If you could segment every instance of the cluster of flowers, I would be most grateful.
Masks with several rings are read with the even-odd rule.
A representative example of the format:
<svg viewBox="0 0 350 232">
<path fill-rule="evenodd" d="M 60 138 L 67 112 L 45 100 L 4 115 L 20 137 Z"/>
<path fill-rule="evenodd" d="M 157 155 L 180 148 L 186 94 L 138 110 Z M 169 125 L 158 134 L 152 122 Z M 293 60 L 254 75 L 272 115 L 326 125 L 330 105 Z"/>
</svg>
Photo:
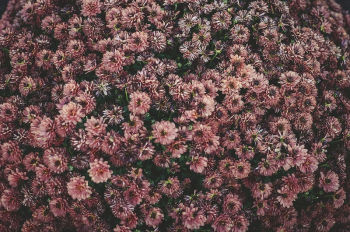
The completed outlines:
<svg viewBox="0 0 350 232">
<path fill-rule="evenodd" d="M 203 231 L 230 232 L 257 231 L 350 231 L 350 185 L 348 181 L 350 141 L 350 16 L 333 0 L 217 0 L 11 0 L 0 24 L 0 231 L 113 231 L 117 232 L 140 231 Z"/>
</svg>

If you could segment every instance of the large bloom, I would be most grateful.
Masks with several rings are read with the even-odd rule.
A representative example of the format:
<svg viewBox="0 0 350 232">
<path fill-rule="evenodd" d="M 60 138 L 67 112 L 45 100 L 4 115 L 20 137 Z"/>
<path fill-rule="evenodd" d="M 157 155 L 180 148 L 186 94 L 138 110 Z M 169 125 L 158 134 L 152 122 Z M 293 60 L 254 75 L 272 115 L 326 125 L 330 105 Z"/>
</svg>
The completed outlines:
<svg viewBox="0 0 350 232">
<path fill-rule="evenodd" d="M 88 186 L 88 181 L 85 180 L 85 177 L 77 176 L 79 177 L 73 177 L 69 180 L 71 181 L 67 183 L 67 187 L 68 193 L 73 199 L 83 200 L 87 198 L 92 194 L 91 188 L 92 187 Z"/>
<path fill-rule="evenodd" d="M 143 92 L 142 92 L 137 91 L 130 94 L 130 98 L 131 100 L 128 106 L 128 109 L 134 114 L 144 114 L 150 109 L 151 101 L 151 100 L 148 94 Z"/>
<path fill-rule="evenodd" d="M 152 130 L 153 135 L 156 139 L 155 142 L 160 143 L 163 145 L 167 145 L 172 143 L 175 139 L 177 136 L 178 129 L 176 127 L 174 123 L 167 121 L 162 121 L 160 122 L 156 122 L 153 126 L 152 124 L 153 132 Z"/>
<path fill-rule="evenodd" d="M 85 115 L 83 112 L 82 106 L 73 102 L 69 102 L 69 103 L 63 106 L 62 110 L 60 110 L 60 113 L 63 119 L 66 123 L 72 123 L 75 125 L 79 122 L 81 122 L 81 117 L 82 119 Z"/>
<path fill-rule="evenodd" d="M 103 159 L 97 160 L 99 159 L 95 159 L 94 162 L 90 163 L 90 168 L 88 171 L 89 174 L 92 180 L 93 181 L 97 183 L 106 182 L 111 176 L 113 172 L 110 170 L 109 169 L 110 166 L 109 166 L 107 161 L 103 161 Z"/>
<path fill-rule="evenodd" d="M 339 189 L 340 185 L 339 184 L 339 179 L 338 175 L 334 172 L 332 171 L 328 171 L 326 175 L 322 172 L 320 174 L 319 183 L 319 187 L 324 188 L 322 189 L 326 192 L 334 192 Z"/>
</svg>

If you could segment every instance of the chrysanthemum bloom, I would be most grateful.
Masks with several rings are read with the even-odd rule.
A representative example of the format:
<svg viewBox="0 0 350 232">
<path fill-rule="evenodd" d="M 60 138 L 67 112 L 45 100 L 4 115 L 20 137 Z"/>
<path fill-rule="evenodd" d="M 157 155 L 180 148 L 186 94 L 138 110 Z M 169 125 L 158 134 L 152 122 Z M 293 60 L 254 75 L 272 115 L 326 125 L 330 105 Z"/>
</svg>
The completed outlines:
<svg viewBox="0 0 350 232">
<path fill-rule="evenodd" d="M 101 13 L 101 9 L 100 8 L 102 7 L 102 3 L 98 0 L 83 0 L 83 3 L 81 13 L 86 17 L 96 16 L 97 14 Z"/>
<path fill-rule="evenodd" d="M 297 195 L 287 187 L 283 187 L 280 189 L 276 191 L 281 195 L 277 196 L 277 200 L 279 201 L 282 206 L 288 208 L 293 205 L 293 201 L 295 201 L 297 197 Z"/>
<path fill-rule="evenodd" d="M 103 55 L 102 63 L 106 69 L 112 72 L 118 72 L 122 70 L 122 66 L 125 60 L 124 53 L 117 50 L 113 50 L 115 51 L 107 52 Z"/>
<path fill-rule="evenodd" d="M 261 199 L 262 200 L 267 198 L 271 195 L 272 191 L 272 184 L 270 183 L 257 183 L 253 185 L 251 190 L 252 192 L 252 196 L 255 198 Z"/>
<path fill-rule="evenodd" d="M 131 99 L 128 106 L 129 111 L 136 115 L 139 114 L 145 114 L 150 108 L 151 104 L 151 100 L 148 94 L 143 92 L 142 92 L 137 91 L 130 94 L 130 99 Z"/>
<path fill-rule="evenodd" d="M 267 200 L 258 200 L 254 201 L 254 206 L 252 207 L 256 207 L 257 211 L 257 215 L 262 216 L 264 216 L 266 212 L 269 208 L 269 206 L 267 202 Z"/>
<path fill-rule="evenodd" d="M 152 126 L 153 130 L 152 133 L 155 138 L 156 138 L 155 142 L 157 143 L 161 143 L 162 145 L 166 145 L 170 144 L 174 141 L 177 136 L 178 129 L 176 127 L 174 123 L 167 121 L 160 121 L 162 122 L 157 122 L 153 125 Z"/>
<path fill-rule="evenodd" d="M 333 214 L 329 214 L 325 215 L 316 219 L 315 223 L 315 227 L 317 231 L 323 232 L 327 232 L 328 231 L 333 227 L 336 222 L 336 221 L 332 215 Z"/>
<path fill-rule="evenodd" d="M 195 104 L 196 109 L 198 113 L 201 117 L 207 117 L 211 115 L 215 108 L 215 102 L 213 98 L 206 96 L 204 96 L 204 97 L 198 100 Z"/>
<path fill-rule="evenodd" d="M 81 177 L 77 176 L 79 177 L 73 177 L 69 180 L 71 181 L 67 183 L 67 187 L 68 193 L 73 199 L 83 200 L 89 197 L 90 197 L 91 193 L 92 193 L 91 188 L 92 187 L 88 186 L 88 181 L 85 181 L 85 177 Z"/>
<path fill-rule="evenodd" d="M 249 174 L 251 170 L 251 166 L 249 162 L 244 160 L 239 160 L 234 163 L 232 171 L 233 171 L 233 176 L 238 179 L 242 179 L 248 177 Z"/>
<path fill-rule="evenodd" d="M 276 162 L 274 159 L 262 159 L 261 163 L 260 161 L 259 164 L 259 168 L 258 170 L 261 175 L 266 176 L 270 176 L 274 174 L 277 171 Z"/>
<path fill-rule="evenodd" d="M 138 31 L 139 32 L 135 32 L 130 36 L 127 41 L 128 43 L 128 48 L 133 51 L 140 52 L 144 51 L 149 45 L 148 41 L 148 37 L 147 33 Z"/>
<path fill-rule="evenodd" d="M 26 96 L 32 91 L 36 88 L 36 84 L 32 78 L 25 76 L 27 77 L 24 77 L 21 81 L 19 85 L 19 90 L 21 93 L 21 95 L 25 97 Z"/>
<path fill-rule="evenodd" d="M 201 210 L 196 207 L 195 207 L 192 205 L 189 206 L 191 207 L 185 207 L 185 211 L 182 214 L 182 220 L 184 224 L 185 227 L 191 230 L 196 229 L 198 229 L 205 224 L 206 220 L 206 218 Z"/>
<path fill-rule="evenodd" d="M 248 230 L 248 228 L 249 224 L 250 224 L 248 220 L 244 215 L 240 215 L 236 214 L 237 215 L 234 215 L 232 219 L 233 225 L 232 232 L 244 232 Z"/>
<path fill-rule="evenodd" d="M 49 148 L 51 149 L 46 149 L 43 156 L 43 160 L 45 164 L 48 168 L 49 167 L 52 172 L 57 173 L 61 173 L 68 169 L 68 163 L 66 153 L 68 152 L 63 148 Z"/>
<path fill-rule="evenodd" d="M 38 153 L 34 153 L 32 152 L 25 156 L 24 160 L 23 158 L 23 163 L 27 170 L 30 171 L 35 171 L 36 167 L 39 165 L 40 161 L 39 155 Z"/>
<path fill-rule="evenodd" d="M 159 182 L 159 189 L 160 193 L 164 194 L 170 197 L 176 198 L 179 194 L 180 188 L 180 182 L 177 177 L 169 177 L 167 181 L 163 181 L 165 180 Z"/>
<path fill-rule="evenodd" d="M 319 162 L 318 162 L 316 158 L 310 155 L 307 155 L 305 158 L 304 162 L 299 165 L 299 170 L 304 173 L 312 173 L 316 171 L 318 167 Z"/>
<path fill-rule="evenodd" d="M 65 216 L 68 210 L 68 205 L 65 199 L 61 198 L 53 198 L 49 203 L 50 209 L 54 216 L 58 217 L 62 217 Z"/>
<path fill-rule="evenodd" d="M 343 188 L 340 188 L 337 192 L 333 194 L 333 203 L 335 208 L 339 208 L 340 207 L 344 204 L 344 200 L 346 199 L 346 193 Z"/>
<path fill-rule="evenodd" d="M 51 178 L 52 174 L 51 170 L 47 167 L 44 165 L 40 164 L 37 168 L 36 166 L 36 177 L 41 181 L 46 182 Z"/>
<path fill-rule="evenodd" d="M 69 123 L 73 123 L 75 125 L 79 122 L 81 122 L 81 117 L 82 119 L 85 115 L 83 112 L 82 106 L 73 102 L 69 102 L 69 103 L 63 106 L 62 110 L 60 110 L 60 114 L 65 122 Z"/>
<path fill-rule="evenodd" d="M 49 207 L 44 205 L 40 206 L 33 212 L 33 218 L 38 221 L 41 222 L 47 223 L 52 221 L 54 217 L 53 218 L 53 214 L 50 211 Z"/>
<path fill-rule="evenodd" d="M 17 187 L 18 184 L 23 181 L 28 179 L 27 175 L 26 177 L 26 172 L 23 172 L 19 171 L 16 167 L 16 169 L 15 171 L 11 170 L 11 174 L 8 175 L 9 186 L 10 185 L 12 187 Z"/>
<path fill-rule="evenodd" d="M 162 221 L 164 217 L 164 216 L 161 212 L 160 208 L 155 207 L 148 211 L 148 212 L 145 218 L 145 222 L 148 226 L 156 228 Z"/>
<path fill-rule="evenodd" d="M 334 172 L 332 171 L 328 171 L 326 175 L 322 172 L 320 172 L 319 185 L 319 187 L 324 188 L 322 189 L 326 192 L 334 192 L 339 189 L 340 185 L 339 184 L 339 179 L 338 175 Z"/>
<path fill-rule="evenodd" d="M 19 147 L 17 143 L 10 140 L 11 141 L 6 142 L 1 145 L 1 149 L 0 151 L 3 159 L 8 162 L 12 163 L 20 160 L 21 156 L 22 156 L 22 152 Z"/>
<path fill-rule="evenodd" d="M 208 158 L 201 156 L 192 157 L 192 158 L 190 162 L 186 162 L 187 165 L 190 165 L 190 170 L 193 170 L 194 172 L 201 173 L 203 172 L 205 167 L 207 167 Z"/>
<path fill-rule="evenodd" d="M 142 199 L 142 197 L 140 193 L 137 189 L 136 186 L 132 185 L 123 193 L 124 198 L 126 201 L 127 202 L 132 205 L 135 206 L 141 203 Z"/>
<path fill-rule="evenodd" d="M 292 88 L 298 84 L 301 78 L 300 77 L 296 72 L 290 71 L 282 74 L 281 74 L 280 78 L 280 82 L 279 82 L 283 88 Z"/>
<path fill-rule="evenodd" d="M 128 215 L 127 218 L 121 220 L 121 224 L 126 226 L 130 228 L 130 229 L 134 229 L 136 227 L 138 219 L 137 215 L 134 213 L 132 213 Z"/>
<path fill-rule="evenodd" d="M 230 216 L 226 214 L 221 214 L 216 218 L 211 226 L 214 230 L 214 231 L 219 232 L 230 232 L 232 231 L 233 223 Z"/>
<path fill-rule="evenodd" d="M 120 198 L 118 198 L 116 203 L 112 203 L 111 206 L 112 214 L 113 212 L 114 216 L 120 219 L 124 219 L 128 217 L 134 210 L 134 206 L 125 202 L 124 200 L 120 200 Z"/>
<path fill-rule="evenodd" d="M 95 159 L 94 162 L 90 163 L 90 168 L 88 171 L 89 175 L 94 182 L 97 183 L 106 182 L 111 176 L 113 172 L 110 170 L 109 169 L 110 166 L 107 161 L 103 161 L 103 159 L 97 160 L 99 159 Z"/>
<path fill-rule="evenodd" d="M 223 179 L 219 173 L 213 173 L 211 174 L 206 176 L 206 177 L 203 181 L 203 186 L 208 189 L 214 189 L 218 188 L 222 185 L 223 181 Z"/>
<path fill-rule="evenodd" d="M 8 211 L 17 211 L 20 207 L 20 200 L 18 192 L 14 189 L 9 190 L 7 189 L 3 191 L 1 197 L 1 201 L 2 207 L 6 209 Z"/>
<path fill-rule="evenodd" d="M 240 200 L 237 195 L 228 194 L 225 198 L 223 205 L 222 204 L 223 210 L 224 212 L 232 215 L 239 211 L 242 207 L 242 202 Z"/>
<path fill-rule="evenodd" d="M 107 125 L 103 123 L 103 118 L 96 118 L 93 116 L 89 119 L 87 119 L 87 122 L 83 125 L 85 126 L 85 130 L 93 135 L 98 135 L 103 134 L 107 131 L 106 130 Z"/>
</svg>

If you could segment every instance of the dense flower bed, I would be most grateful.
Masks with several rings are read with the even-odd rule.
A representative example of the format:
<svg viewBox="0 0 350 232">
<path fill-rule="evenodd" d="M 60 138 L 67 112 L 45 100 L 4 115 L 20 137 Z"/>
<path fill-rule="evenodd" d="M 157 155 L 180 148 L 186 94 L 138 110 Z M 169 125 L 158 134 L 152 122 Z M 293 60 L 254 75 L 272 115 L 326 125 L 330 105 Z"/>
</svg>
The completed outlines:
<svg viewBox="0 0 350 232">
<path fill-rule="evenodd" d="M 350 126 L 350 79 L 349 34 L 350 18 L 334 0 L 217 0 L 11 0 L 0 24 L 0 231 L 63 231 L 140 231 L 181 232 L 194 231 L 240 232 L 247 231 L 350 231 L 350 183 L 346 180 L 349 174 Z"/>
</svg>

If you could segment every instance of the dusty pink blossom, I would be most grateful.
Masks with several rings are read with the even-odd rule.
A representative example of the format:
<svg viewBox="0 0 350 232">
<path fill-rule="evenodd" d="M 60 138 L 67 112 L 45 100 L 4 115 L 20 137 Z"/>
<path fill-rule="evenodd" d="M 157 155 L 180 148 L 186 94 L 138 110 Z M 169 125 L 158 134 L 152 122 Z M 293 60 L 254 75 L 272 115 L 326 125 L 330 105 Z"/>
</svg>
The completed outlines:
<svg viewBox="0 0 350 232">
<path fill-rule="evenodd" d="M 159 122 L 156 122 L 153 126 L 152 124 L 153 132 L 152 130 L 153 135 L 156 139 L 155 142 L 160 143 L 163 145 L 167 145 L 172 143 L 177 136 L 178 129 L 176 127 L 174 123 L 167 121 L 163 121 Z"/>
<path fill-rule="evenodd" d="M 88 171 L 89 175 L 94 182 L 97 183 L 106 182 L 110 177 L 111 179 L 111 174 L 113 173 L 109 168 L 110 166 L 107 161 L 103 161 L 103 159 L 97 160 L 99 159 L 95 159 L 94 162 L 90 163 L 90 168 Z"/>
<path fill-rule="evenodd" d="M 151 100 L 148 94 L 143 92 L 142 92 L 137 91 L 130 94 L 130 102 L 128 106 L 129 111 L 136 115 L 139 114 L 145 114 L 150 108 L 151 104 Z"/>
<path fill-rule="evenodd" d="M 88 181 L 85 180 L 85 177 L 77 176 L 79 177 L 72 177 L 68 183 L 67 182 L 67 186 L 68 194 L 74 199 L 83 200 L 89 197 L 90 197 L 91 193 L 92 193 L 91 188 L 92 187 L 88 186 Z"/>
</svg>

